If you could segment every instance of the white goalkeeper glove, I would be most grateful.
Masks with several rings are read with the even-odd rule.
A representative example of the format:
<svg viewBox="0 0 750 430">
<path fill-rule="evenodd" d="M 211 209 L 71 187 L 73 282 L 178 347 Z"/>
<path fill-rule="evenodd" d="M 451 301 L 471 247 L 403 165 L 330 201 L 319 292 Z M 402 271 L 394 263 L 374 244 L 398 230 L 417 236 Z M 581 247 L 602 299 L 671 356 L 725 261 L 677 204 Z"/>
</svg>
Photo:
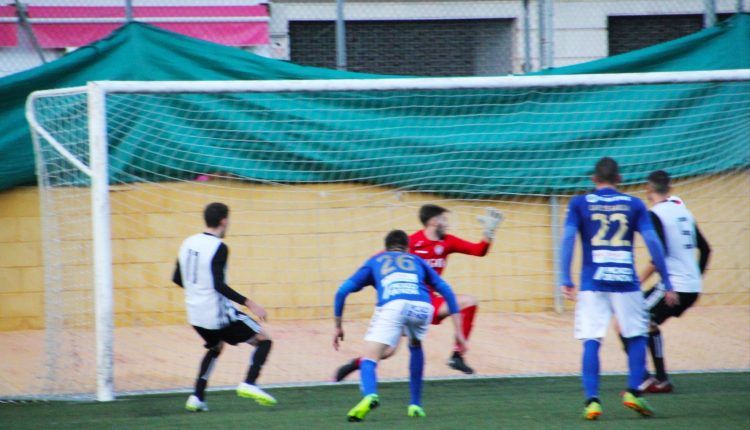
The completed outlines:
<svg viewBox="0 0 750 430">
<path fill-rule="evenodd" d="M 484 228 L 483 232 L 484 236 L 491 240 L 495 239 L 494 238 L 496 229 L 500 226 L 504 218 L 504 216 L 502 212 L 494 208 L 486 208 L 487 214 L 482 216 L 477 217 L 478 221 L 482 224 Z"/>
</svg>

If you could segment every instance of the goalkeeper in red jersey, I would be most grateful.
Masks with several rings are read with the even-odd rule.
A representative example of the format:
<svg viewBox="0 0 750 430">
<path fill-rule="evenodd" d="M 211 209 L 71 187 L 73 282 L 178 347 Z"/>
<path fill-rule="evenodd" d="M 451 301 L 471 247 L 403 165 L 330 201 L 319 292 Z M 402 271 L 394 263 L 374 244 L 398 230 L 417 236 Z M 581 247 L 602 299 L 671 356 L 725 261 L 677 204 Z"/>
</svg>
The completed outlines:
<svg viewBox="0 0 750 430">
<path fill-rule="evenodd" d="M 426 204 L 420 208 L 419 218 L 425 228 L 410 235 L 409 240 L 409 252 L 423 258 L 439 275 L 445 270 L 448 255 L 454 253 L 482 256 L 486 255 L 494 238 L 495 232 L 503 220 L 502 212 L 492 208 L 487 208 L 487 215 L 478 217 L 483 226 L 483 239 L 476 244 L 446 233 L 449 227 L 447 209 L 433 204 Z M 463 294 L 455 294 L 460 310 L 464 337 L 468 339 L 471 331 L 478 304 L 476 297 Z M 449 315 L 448 308 L 443 297 L 439 295 L 431 288 L 431 297 L 434 308 L 432 324 L 438 324 Z M 448 362 L 450 367 L 467 374 L 471 374 L 475 371 L 465 363 L 462 348 L 457 344 Z M 338 369 L 334 379 L 340 381 L 359 368 L 360 358 L 358 357 Z M 395 348 L 389 348 L 384 354 L 383 358 L 388 358 L 395 352 Z"/>
</svg>

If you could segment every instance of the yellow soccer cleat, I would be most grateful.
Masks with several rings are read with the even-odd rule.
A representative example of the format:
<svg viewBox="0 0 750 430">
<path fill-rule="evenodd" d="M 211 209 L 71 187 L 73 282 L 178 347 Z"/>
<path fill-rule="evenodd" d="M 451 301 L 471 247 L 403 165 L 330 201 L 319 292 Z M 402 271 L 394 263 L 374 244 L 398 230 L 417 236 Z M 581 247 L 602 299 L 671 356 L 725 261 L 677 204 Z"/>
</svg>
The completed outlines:
<svg viewBox="0 0 750 430">
<path fill-rule="evenodd" d="M 377 394 L 371 394 L 366 396 L 355 406 L 348 412 L 347 416 L 348 422 L 358 422 L 363 421 L 366 416 L 371 410 L 376 408 L 379 404 L 379 398 Z"/>
<path fill-rule="evenodd" d="M 255 401 L 259 404 L 265 406 L 273 406 L 277 404 L 277 400 L 272 396 L 261 389 L 254 385 L 243 382 L 238 387 L 236 391 L 239 397 L 247 398 L 251 399 Z"/>
<path fill-rule="evenodd" d="M 642 397 L 638 397 L 629 392 L 625 392 L 622 397 L 624 406 L 637 412 L 641 415 L 645 417 L 650 417 L 654 415 L 655 411 L 646 400 Z"/>
<path fill-rule="evenodd" d="M 426 414 L 424 410 L 421 406 L 412 404 L 408 406 L 407 416 L 412 417 L 418 417 L 416 418 L 426 417 Z"/>
<path fill-rule="evenodd" d="M 602 413 L 602 409 L 601 404 L 595 401 L 591 401 L 584 409 L 583 418 L 589 420 L 597 420 Z"/>
</svg>

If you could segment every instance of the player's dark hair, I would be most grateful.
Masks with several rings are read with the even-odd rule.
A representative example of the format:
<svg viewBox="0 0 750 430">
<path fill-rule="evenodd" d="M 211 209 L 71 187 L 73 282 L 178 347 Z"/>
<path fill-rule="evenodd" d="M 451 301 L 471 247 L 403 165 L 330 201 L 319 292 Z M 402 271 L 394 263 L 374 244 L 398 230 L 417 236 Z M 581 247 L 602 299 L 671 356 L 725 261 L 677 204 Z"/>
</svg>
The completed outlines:
<svg viewBox="0 0 750 430">
<path fill-rule="evenodd" d="M 669 192 L 671 179 L 669 175 L 666 171 L 661 170 L 657 170 L 649 174 L 647 178 L 653 189 L 656 193 L 665 195 Z"/>
<path fill-rule="evenodd" d="M 424 204 L 420 209 L 419 214 L 419 218 L 422 224 L 426 225 L 429 220 L 434 217 L 442 214 L 449 211 L 449 210 L 440 206 L 432 204 Z"/>
<path fill-rule="evenodd" d="M 204 219 L 207 227 L 212 228 L 218 227 L 222 220 L 228 217 L 229 209 L 227 205 L 218 202 L 214 202 L 206 206 L 204 210 Z"/>
<path fill-rule="evenodd" d="M 386 236 L 384 241 L 386 250 L 401 250 L 405 251 L 408 250 L 408 237 L 405 231 L 401 230 L 391 230 Z"/>
<path fill-rule="evenodd" d="M 594 176 L 601 182 L 612 184 L 616 184 L 620 182 L 619 165 L 613 158 L 607 157 L 603 157 L 596 163 L 594 171 Z"/>
</svg>

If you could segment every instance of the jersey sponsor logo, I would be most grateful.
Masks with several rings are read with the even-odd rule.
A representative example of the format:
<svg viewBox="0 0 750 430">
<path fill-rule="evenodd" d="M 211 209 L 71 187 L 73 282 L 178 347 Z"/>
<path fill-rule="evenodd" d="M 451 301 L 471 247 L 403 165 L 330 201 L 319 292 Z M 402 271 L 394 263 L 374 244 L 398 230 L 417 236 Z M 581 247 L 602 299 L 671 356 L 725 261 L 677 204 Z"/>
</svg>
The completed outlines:
<svg viewBox="0 0 750 430">
<path fill-rule="evenodd" d="M 428 251 L 426 250 L 415 250 L 415 253 L 420 254 L 428 254 Z"/>
<path fill-rule="evenodd" d="M 394 272 L 382 278 L 381 284 L 383 288 L 383 299 L 386 300 L 394 296 L 403 295 L 419 295 L 418 277 L 417 273 Z"/>
<path fill-rule="evenodd" d="M 407 303 L 404 307 L 401 313 L 405 317 L 409 319 L 423 321 L 427 321 L 432 319 L 432 308 L 427 306 L 422 306 L 411 303 Z"/>
<path fill-rule="evenodd" d="M 606 202 L 607 203 L 617 202 L 624 201 L 630 201 L 633 199 L 629 196 L 625 195 L 605 196 L 601 196 L 594 194 L 587 194 L 585 198 L 588 203 Z"/>
<path fill-rule="evenodd" d="M 427 263 L 433 268 L 444 268 L 445 266 L 445 258 L 438 258 L 436 259 L 426 259 Z"/>
<path fill-rule="evenodd" d="M 630 210 L 630 206 L 621 204 L 609 205 L 593 204 L 588 206 L 589 211 L 594 212 L 626 212 Z"/>
<path fill-rule="evenodd" d="M 601 264 L 611 263 L 620 264 L 631 264 L 633 260 L 632 259 L 632 252 L 628 251 L 605 250 L 600 249 L 592 251 L 592 260 L 594 263 Z"/>
<path fill-rule="evenodd" d="M 441 245 L 437 245 L 434 247 L 434 251 L 436 255 L 442 255 L 444 251 L 444 247 Z"/>
<path fill-rule="evenodd" d="M 599 267 L 593 277 L 594 280 L 609 282 L 633 282 L 633 269 L 624 267 Z"/>
</svg>

